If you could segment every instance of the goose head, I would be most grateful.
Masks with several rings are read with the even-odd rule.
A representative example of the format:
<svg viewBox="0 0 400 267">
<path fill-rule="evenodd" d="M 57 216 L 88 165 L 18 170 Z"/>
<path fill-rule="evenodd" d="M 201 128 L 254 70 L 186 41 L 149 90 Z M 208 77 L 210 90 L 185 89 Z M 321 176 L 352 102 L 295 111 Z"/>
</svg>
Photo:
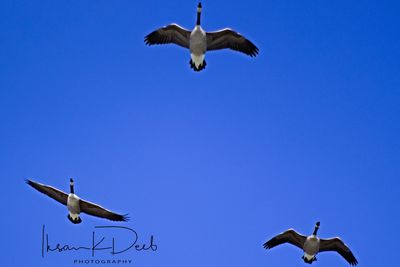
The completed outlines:
<svg viewBox="0 0 400 267">
<path fill-rule="evenodd" d="M 320 222 L 317 222 L 315 226 L 314 231 L 312 235 L 315 236 L 317 235 L 317 232 L 320 226 Z"/>
<path fill-rule="evenodd" d="M 197 20 L 196 25 L 200 25 L 200 19 L 202 10 L 202 6 L 201 2 L 199 2 L 197 8 Z"/>
<path fill-rule="evenodd" d="M 74 181 L 71 177 L 70 179 L 70 193 L 73 194 L 74 194 Z"/>
</svg>

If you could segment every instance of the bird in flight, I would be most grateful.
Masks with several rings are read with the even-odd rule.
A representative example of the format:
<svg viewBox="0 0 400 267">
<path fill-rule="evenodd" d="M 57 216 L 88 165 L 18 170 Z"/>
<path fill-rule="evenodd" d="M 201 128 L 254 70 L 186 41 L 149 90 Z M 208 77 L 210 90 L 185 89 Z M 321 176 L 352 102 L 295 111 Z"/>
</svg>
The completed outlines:
<svg viewBox="0 0 400 267">
<path fill-rule="evenodd" d="M 72 178 L 70 180 L 70 193 L 68 194 L 58 189 L 51 186 L 46 185 L 27 179 L 26 183 L 34 188 L 40 192 L 67 206 L 69 212 L 67 217 L 72 223 L 77 224 L 81 223 L 82 221 L 80 217 L 81 212 L 94 216 L 107 219 L 114 221 L 125 221 L 129 220 L 127 214 L 123 215 L 118 214 L 104 208 L 99 205 L 95 204 L 79 198 L 74 192 L 74 182 Z"/>
<path fill-rule="evenodd" d="M 313 234 L 307 237 L 298 233 L 294 230 L 290 229 L 274 237 L 268 241 L 263 245 L 265 249 L 270 249 L 274 247 L 285 243 L 289 243 L 296 246 L 304 251 L 304 255 L 302 257 L 305 263 L 311 264 L 318 259 L 316 259 L 316 255 L 320 252 L 329 251 L 333 251 L 339 253 L 350 265 L 354 266 L 358 264 L 357 260 L 349 248 L 344 243 L 340 238 L 336 237 L 328 239 L 324 239 L 317 237 L 317 232 L 320 226 L 320 222 L 317 222 L 315 226 Z"/>
<path fill-rule="evenodd" d="M 240 34 L 228 28 L 213 32 L 207 32 L 202 29 L 200 23 L 202 8 L 201 2 L 199 2 L 197 9 L 197 20 L 194 29 L 190 31 L 176 24 L 171 24 L 156 30 L 147 35 L 144 40 L 147 45 L 156 45 L 173 43 L 190 50 L 191 58 L 189 63 L 191 68 L 195 71 L 202 71 L 206 66 L 205 55 L 206 51 L 218 50 L 227 48 L 241 52 L 251 57 L 254 57 L 258 54 L 259 50 L 253 43 Z"/>
</svg>

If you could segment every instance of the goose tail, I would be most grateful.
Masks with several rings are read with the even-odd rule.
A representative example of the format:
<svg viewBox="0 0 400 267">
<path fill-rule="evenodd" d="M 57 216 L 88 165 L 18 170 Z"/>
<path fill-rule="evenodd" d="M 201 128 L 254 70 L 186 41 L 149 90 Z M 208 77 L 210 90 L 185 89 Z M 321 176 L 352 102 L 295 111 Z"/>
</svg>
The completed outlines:
<svg viewBox="0 0 400 267">
<path fill-rule="evenodd" d="M 190 66 L 194 71 L 198 72 L 204 69 L 205 69 L 206 65 L 207 65 L 205 60 L 203 60 L 203 62 L 197 66 L 196 65 L 193 61 L 194 60 L 190 59 Z"/>
</svg>

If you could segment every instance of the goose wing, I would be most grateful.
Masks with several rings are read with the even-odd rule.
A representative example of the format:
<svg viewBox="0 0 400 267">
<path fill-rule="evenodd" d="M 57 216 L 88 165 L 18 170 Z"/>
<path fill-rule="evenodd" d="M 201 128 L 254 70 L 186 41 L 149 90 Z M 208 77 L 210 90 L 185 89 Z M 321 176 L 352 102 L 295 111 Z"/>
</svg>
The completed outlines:
<svg viewBox="0 0 400 267">
<path fill-rule="evenodd" d="M 304 236 L 298 233 L 294 230 L 290 229 L 274 237 L 268 241 L 263 245 L 265 249 L 270 249 L 274 247 L 285 243 L 289 243 L 298 247 L 303 250 L 303 245 L 306 239 L 306 236 Z"/>
<path fill-rule="evenodd" d="M 81 199 L 80 202 L 80 208 L 81 212 L 94 216 L 108 219 L 114 221 L 125 221 L 129 220 L 129 219 L 126 214 L 124 215 L 117 214 L 98 205 Z"/>
<path fill-rule="evenodd" d="M 336 237 L 335 238 L 327 239 L 320 239 L 320 247 L 319 252 L 326 251 L 335 251 L 339 253 L 344 259 L 352 265 L 354 266 L 358 264 L 357 260 L 349 248 L 344 243 L 340 238 Z"/>
<path fill-rule="evenodd" d="M 207 50 L 215 50 L 228 48 L 234 50 L 241 52 L 254 58 L 258 53 L 259 49 L 250 41 L 244 37 L 240 34 L 228 28 L 217 31 L 213 32 L 206 32 L 207 42 Z"/>
<path fill-rule="evenodd" d="M 174 43 L 185 48 L 189 48 L 190 33 L 191 32 L 186 29 L 176 24 L 171 24 L 164 27 L 158 29 L 152 32 L 146 36 L 144 41 L 147 45 L 151 45 L 164 44 Z"/>
<path fill-rule="evenodd" d="M 31 180 L 27 179 L 26 182 L 26 183 L 34 188 L 40 192 L 54 199 L 64 205 L 68 205 L 67 204 L 68 195 L 64 192 L 60 190 L 50 186 L 35 182 Z"/>
</svg>

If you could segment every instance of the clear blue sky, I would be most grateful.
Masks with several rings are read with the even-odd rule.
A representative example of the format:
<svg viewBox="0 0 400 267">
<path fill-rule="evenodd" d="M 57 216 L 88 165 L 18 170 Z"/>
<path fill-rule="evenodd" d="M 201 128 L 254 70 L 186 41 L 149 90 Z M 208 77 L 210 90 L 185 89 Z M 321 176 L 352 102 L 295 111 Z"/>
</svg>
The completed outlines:
<svg viewBox="0 0 400 267">
<path fill-rule="evenodd" d="M 5 0 L 0 7 L 0 164 L 2 216 L 1 266 L 88 266 L 72 264 L 74 258 L 89 258 L 86 252 L 49 254 L 41 259 L 41 228 L 44 223 L 53 241 L 82 245 L 89 243 L 94 225 L 123 225 L 134 229 L 144 238 L 153 234 L 159 249 L 154 253 L 127 253 L 122 257 L 134 260 L 131 266 L 232 266 L 305 266 L 301 259 L 301 251 L 288 245 L 265 252 L 261 244 L 277 233 L 292 227 L 305 234 L 310 234 L 316 221 L 321 220 L 321 237 L 341 236 L 364 267 L 394 266 L 398 263 L 397 232 L 391 233 L 399 227 L 400 123 L 400 49 L 398 1 L 327 1 L 313 0 L 203 1 L 203 27 L 207 30 L 215 30 L 229 26 L 251 39 L 260 49 L 260 56 L 254 59 L 231 51 L 209 52 L 206 57 L 208 65 L 205 71 L 196 74 L 189 67 L 189 52 L 177 46 L 146 47 L 143 42 L 144 36 L 156 28 L 174 22 L 191 29 L 195 21 L 197 1 Z M 132 219 L 128 224 L 114 223 L 84 215 L 82 225 L 72 225 L 67 219 L 67 209 L 24 184 L 24 178 L 30 178 L 68 191 L 68 177 L 75 177 L 77 195 L 118 212 L 129 213 Z M 349 266 L 342 258 L 334 253 L 320 254 L 314 266 L 326 267 Z M 104 253 L 98 258 L 114 259 Z"/>
</svg>

